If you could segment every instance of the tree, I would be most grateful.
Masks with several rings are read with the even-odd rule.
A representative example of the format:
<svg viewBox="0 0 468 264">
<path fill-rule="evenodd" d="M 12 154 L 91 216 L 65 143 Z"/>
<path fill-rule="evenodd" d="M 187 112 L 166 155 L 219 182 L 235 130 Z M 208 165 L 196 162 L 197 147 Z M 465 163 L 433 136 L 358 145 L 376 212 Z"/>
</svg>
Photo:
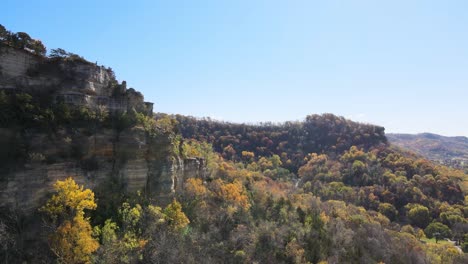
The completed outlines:
<svg viewBox="0 0 468 264">
<path fill-rule="evenodd" d="M 172 203 L 170 204 L 165 208 L 163 213 L 166 215 L 167 221 L 169 225 L 172 229 L 176 231 L 180 231 L 186 227 L 190 222 L 182 210 L 182 207 L 180 203 L 174 199 Z"/>
<path fill-rule="evenodd" d="M 389 220 L 394 221 L 398 213 L 398 212 L 395 207 L 391 204 L 387 203 L 380 203 L 378 209 L 379 212 L 386 216 Z"/>
<path fill-rule="evenodd" d="M 59 226 L 54 234 L 50 238 L 50 245 L 52 250 L 58 258 L 60 262 L 67 263 L 90 263 L 91 258 L 91 254 L 97 250 L 100 244 L 92 237 L 92 229 L 88 219 L 83 217 L 83 215 L 79 214 L 71 220 L 66 220 Z"/>
<path fill-rule="evenodd" d="M 105 223 L 100 232 L 101 234 L 101 240 L 103 245 L 110 245 L 116 241 L 117 239 L 116 229 L 117 231 L 118 229 L 118 227 L 116 223 L 112 222 L 112 220 L 111 219 L 107 219 L 105 222 Z"/>
<path fill-rule="evenodd" d="M 195 198 L 206 195 L 208 191 L 206 187 L 204 185 L 201 179 L 197 178 L 190 178 L 186 180 L 185 185 L 186 192 L 192 199 Z"/>
<path fill-rule="evenodd" d="M 273 168 L 273 164 L 271 160 L 266 158 L 267 157 L 261 157 L 258 162 L 258 164 L 262 170 L 263 171 L 268 169 L 272 169 Z"/>
<path fill-rule="evenodd" d="M 0 41 L 2 41 L 6 40 L 9 32 L 8 32 L 4 26 L 0 24 Z"/>
<path fill-rule="evenodd" d="M 31 43 L 32 39 L 27 33 L 23 32 L 19 32 L 15 34 L 14 35 L 14 47 L 22 49 L 26 48 L 30 43 Z"/>
<path fill-rule="evenodd" d="M 97 206 L 94 200 L 94 194 L 91 190 L 79 185 L 70 177 L 63 181 L 58 181 L 53 185 L 55 193 L 40 210 L 48 215 L 52 221 L 54 227 L 54 232 L 50 235 L 49 240 L 51 249 L 60 262 L 69 263 L 90 263 L 91 259 L 91 254 L 98 249 L 99 244 L 92 236 L 92 228 L 89 222 L 89 218 L 86 218 L 84 210 L 94 210 Z"/>
<path fill-rule="evenodd" d="M 59 48 L 55 49 L 52 49 L 50 54 L 50 58 L 63 58 L 67 57 L 69 53 L 63 49 Z"/>
<path fill-rule="evenodd" d="M 439 239 L 444 238 L 450 238 L 452 234 L 450 228 L 447 226 L 439 222 L 434 222 L 430 224 L 429 224 L 424 231 L 426 235 L 428 238 L 432 238 L 435 237 L 436 239 L 436 243 Z"/>
<path fill-rule="evenodd" d="M 273 169 L 275 169 L 279 168 L 282 164 L 280 157 L 277 155 L 272 155 L 269 160 L 271 161 Z"/>
<path fill-rule="evenodd" d="M 429 224 L 430 220 L 430 216 L 429 209 L 426 207 L 418 204 L 418 205 L 413 206 L 408 212 L 408 217 L 413 225 L 415 225 L 421 228 L 424 228 Z"/>
<path fill-rule="evenodd" d="M 114 255 L 116 255 L 118 259 L 119 263 L 135 263 L 137 259 L 141 259 L 141 251 L 144 247 L 147 241 L 141 237 L 141 220 L 143 216 L 143 208 L 138 204 L 132 207 L 129 202 L 124 202 L 118 211 L 122 226 L 119 240 L 112 247 L 115 251 Z"/>
<path fill-rule="evenodd" d="M 252 152 L 247 151 L 243 151 L 241 152 L 242 158 L 243 160 L 247 162 L 253 161 L 254 157 L 255 159 L 255 154 Z"/>
<path fill-rule="evenodd" d="M 45 56 L 47 51 L 46 48 L 40 40 L 32 40 L 27 47 L 28 48 L 32 50 L 36 55 Z"/>
<path fill-rule="evenodd" d="M 117 232 L 116 232 L 119 228 L 116 223 L 111 220 L 112 219 L 107 219 L 105 222 L 103 227 L 96 226 L 94 232 L 100 234 L 101 240 L 101 245 L 94 259 L 95 263 L 119 263 L 119 254 L 118 250 L 119 248 L 117 243 L 118 239 Z"/>
<path fill-rule="evenodd" d="M 241 208 L 245 210 L 249 209 L 251 205 L 249 201 L 249 198 L 246 193 L 241 181 L 236 180 L 232 183 L 226 183 L 219 179 L 212 182 L 216 190 L 215 192 L 219 198 L 234 209 L 236 210 Z"/>
<path fill-rule="evenodd" d="M 468 253 L 468 233 L 464 235 L 464 237 L 463 241 L 464 241 L 461 246 L 461 247 L 463 251 L 463 252 Z M 465 200 L 466 202 L 466 197 Z"/>
</svg>

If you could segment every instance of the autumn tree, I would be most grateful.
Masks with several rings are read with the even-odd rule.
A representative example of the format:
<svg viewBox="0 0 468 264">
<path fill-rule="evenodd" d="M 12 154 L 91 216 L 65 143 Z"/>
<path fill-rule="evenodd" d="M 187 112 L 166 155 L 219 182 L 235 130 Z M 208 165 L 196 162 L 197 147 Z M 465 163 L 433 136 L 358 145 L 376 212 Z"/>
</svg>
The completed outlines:
<svg viewBox="0 0 468 264">
<path fill-rule="evenodd" d="M 185 185 L 186 193 L 193 199 L 202 196 L 206 195 L 208 191 L 207 192 L 207 188 L 204 185 L 201 179 L 197 178 L 190 178 L 186 180 Z"/>
<path fill-rule="evenodd" d="M 258 164 L 262 170 L 263 171 L 267 169 L 271 169 L 273 168 L 273 164 L 271 160 L 265 157 L 261 157 L 258 162 Z"/>
<path fill-rule="evenodd" d="M 253 161 L 254 157 L 255 159 L 255 154 L 252 152 L 247 151 L 243 151 L 241 152 L 242 158 L 245 162 L 248 162 Z"/>
<path fill-rule="evenodd" d="M 226 183 L 219 179 L 216 179 L 213 183 L 216 195 L 229 206 L 231 206 L 235 212 L 238 209 L 248 210 L 251 206 L 249 199 L 241 182 L 236 180 L 232 183 Z"/>
<path fill-rule="evenodd" d="M 180 203 L 174 199 L 173 202 L 166 207 L 163 212 L 167 220 L 169 227 L 170 227 L 175 231 L 180 231 L 186 227 L 190 222 L 182 210 L 182 207 Z"/>
<path fill-rule="evenodd" d="M 49 241 L 52 252 L 57 256 L 59 262 L 68 263 L 91 263 L 91 254 L 98 249 L 99 243 L 92 237 L 92 228 L 90 224 L 89 219 L 85 217 L 85 210 L 95 210 L 97 206 L 94 200 L 94 194 L 91 190 L 79 185 L 70 177 L 62 181 L 58 181 L 53 185 L 55 193 L 40 210 L 48 215 L 52 223 L 54 229 L 53 233 L 49 236 Z"/>
<path fill-rule="evenodd" d="M 307 164 L 301 167 L 298 172 L 299 177 L 303 178 L 303 181 L 307 181 L 314 180 L 318 179 L 326 182 L 335 181 L 341 181 L 342 179 L 340 171 L 341 165 L 340 163 L 331 160 L 327 155 L 323 154 L 319 155 L 315 153 L 311 153 L 306 157 L 307 161 Z"/>
</svg>

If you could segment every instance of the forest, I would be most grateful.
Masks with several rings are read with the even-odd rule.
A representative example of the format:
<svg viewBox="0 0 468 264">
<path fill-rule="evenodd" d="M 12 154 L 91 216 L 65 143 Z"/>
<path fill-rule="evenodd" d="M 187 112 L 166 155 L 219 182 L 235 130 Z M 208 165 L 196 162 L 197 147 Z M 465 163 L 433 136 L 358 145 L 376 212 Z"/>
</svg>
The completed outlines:
<svg viewBox="0 0 468 264">
<path fill-rule="evenodd" d="M 131 127 L 142 127 L 150 138 L 171 135 L 179 146 L 172 150 L 185 157 L 198 157 L 204 159 L 209 172 L 206 178 L 188 178 L 181 192 L 176 193 L 171 203 L 162 206 L 142 193 L 126 193 L 117 197 L 111 194 L 121 191 L 119 183 L 93 191 L 77 184 L 71 174 L 69 179 L 56 182 L 50 197 L 37 212 L 44 223 L 41 229 L 43 239 L 34 242 L 37 251 L 24 247 L 32 241 L 22 241 L 21 230 L 14 226 L 19 224 L 7 214 L 2 216 L 1 231 L 4 257 L 12 261 L 24 259 L 46 262 L 54 260 L 62 263 L 252 263 L 464 263 L 468 258 L 459 250 L 468 251 L 467 223 L 468 205 L 467 190 L 462 188 L 467 176 L 463 172 L 432 163 L 414 154 L 394 148 L 386 142 L 383 128 L 353 122 L 330 114 L 308 116 L 304 122 L 276 124 L 242 125 L 188 117 L 158 114 L 154 119 L 135 112 L 100 116 L 87 109 L 77 109 L 62 105 L 47 110 L 25 94 L 10 95 L 2 94 L 0 104 L 3 110 L 13 111 L 17 116 L 2 123 L 22 131 L 33 128 L 54 133 L 53 129 L 86 127 L 90 132 L 106 128 L 121 130 Z M 25 150 L 14 155 L 17 164 L 29 158 Z M 12 155 L 3 153 L 5 159 Z M 16 143 L 21 145 L 21 137 Z"/>
<path fill-rule="evenodd" d="M 24 214 L 14 208 L 0 208 L 0 261 L 7 263 L 321 263 L 468 263 L 468 176 L 463 171 L 431 162 L 414 153 L 395 147 L 388 142 L 383 127 L 354 122 L 332 114 L 309 115 L 302 121 L 279 123 L 241 124 L 159 113 L 152 116 L 136 111 L 111 112 L 106 110 L 50 103 L 50 97 L 40 97 L 23 92 L 0 92 L 0 131 L 13 131 L 11 139 L 0 139 L 0 187 L 6 189 L 12 172 L 27 170 L 32 164 L 49 165 L 64 160 L 73 160 L 83 171 L 94 172 L 101 165 L 96 153 L 114 157 L 116 149 L 98 149 L 100 137 L 107 133 L 113 146 L 122 141 L 123 132 L 143 131 L 147 142 L 157 142 L 169 160 L 196 158 L 203 161 L 204 176 L 188 177 L 166 202 L 159 201 L 146 189 L 129 192 L 116 168 L 118 160 L 110 160 L 112 170 L 102 184 L 91 188 L 79 183 L 75 174 L 53 182 L 47 196 L 31 214 Z M 58 154 L 42 154 L 32 151 L 31 140 L 35 134 L 41 134 L 45 140 L 64 140 L 55 147 Z M 22 36 L 2 30 L 0 37 L 16 48 L 29 48 L 18 43 Z M 76 137 L 90 137 L 94 143 L 93 154 L 86 153 Z M 151 154 L 149 149 L 143 156 L 148 161 Z M 70 151 L 60 151 L 70 144 Z M 28 232 L 35 230 L 33 238 Z"/>
</svg>

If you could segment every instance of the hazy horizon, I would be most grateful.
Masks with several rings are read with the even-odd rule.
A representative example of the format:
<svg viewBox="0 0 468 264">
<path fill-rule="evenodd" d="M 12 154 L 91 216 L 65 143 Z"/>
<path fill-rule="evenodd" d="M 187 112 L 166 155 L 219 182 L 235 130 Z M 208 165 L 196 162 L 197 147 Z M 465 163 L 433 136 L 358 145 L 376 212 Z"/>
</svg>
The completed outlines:
<svg viewBox="0 0 468 264">
<path fill-rule="evenodd" d="M 389 3 L 370 1 L 329 1 L 318 3 L 306 1 L 289 2 L 273 1 L 237 1 L 233 3 L 214 1 L 137 1 L 83 1 L 72 3 L 59 1 L 21 2 L 7 0 L 3 5 L 4 13 L 0 21 L 8 30 L 28 32 L 33 38 L 41 39 L 48 49 L 61 48 L 114 69 L 119 80 L 126 80 L 129 85 L 142 92 L 147 100 L 155 103 L 155 111 L 196 116 L 241 123 L 299 121 L 311 114 L 332 113 L 355 121 L 384 126 L 387 133 L 422 133 L 427 132 L 448 136 L 468 136 L 468 103 L 468 38 L 466 34 L 468 18 L 465 14 L 468 2 L 460 1 L 393 1 Z"/>
</svg>

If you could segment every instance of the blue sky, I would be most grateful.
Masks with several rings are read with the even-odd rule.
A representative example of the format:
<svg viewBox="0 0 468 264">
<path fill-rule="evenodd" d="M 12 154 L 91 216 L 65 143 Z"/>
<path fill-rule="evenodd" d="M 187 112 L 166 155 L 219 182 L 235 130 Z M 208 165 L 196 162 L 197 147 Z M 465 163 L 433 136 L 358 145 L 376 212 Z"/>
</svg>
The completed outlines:
<svg viewBox="0 0 468 264">
<path fill-rule="evenodd" d="M 59 47 L 114 69 L 119 80 L 126 80 L 129 85 L 142 92 L 147 100 L 155 102 L 156 111 L 175 113 L 240 122 L 302 120 L 306 115 L 316 113 L 332 113 L 356 120 L 385 126 L 388 132 L 431 132 L 447 135 L 468 135 L 468 1 L 395 0 L 389 1 L 358 0 L 352 1 L 279 1 L 269 0 L 203 1 L 115 1 L 29 1 L 3 0 L 0 24 L 13 31 L 24 31 L 41 40 L 50 49 Z"/>
</svg>

